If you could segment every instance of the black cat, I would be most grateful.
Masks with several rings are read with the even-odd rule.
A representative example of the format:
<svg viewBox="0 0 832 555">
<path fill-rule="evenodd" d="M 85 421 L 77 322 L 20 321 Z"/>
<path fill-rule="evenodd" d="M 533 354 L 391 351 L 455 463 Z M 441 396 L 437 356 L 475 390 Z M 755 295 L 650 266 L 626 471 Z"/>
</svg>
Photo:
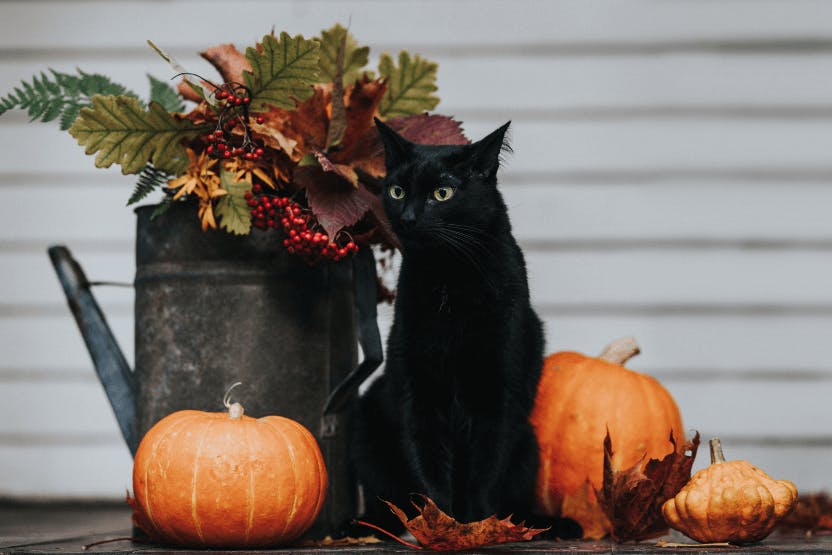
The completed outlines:
<svg viewBox="0 0 832 555">
<path fill-rule="evenodd" d="M 385 372 L 356 404 L 351 459 L 365 492 L 366 520 L 400 531 L 398 522 L 378 499 L 389 500 L 405 508 L 412 493 L 425 493 L 441 508 L 462 522 L 515 514 L 515 520 L 531 518 L 538 461 L 538 447 L 529 420 L 542 367 L 544 340 L 541 322 L 530 305 L 524 256 L 512 235 L 507 210 L 496 183 L 501 153 L 510 149 L 504 139 L 508 123 L 473 145 L 423 145 L 409 142 L 379 120 L 375 121 L 385 148 L 387 173 L 382 190 L 384 208 L 403 248 L 393 324 L 388 341 Z"/>
</svg>

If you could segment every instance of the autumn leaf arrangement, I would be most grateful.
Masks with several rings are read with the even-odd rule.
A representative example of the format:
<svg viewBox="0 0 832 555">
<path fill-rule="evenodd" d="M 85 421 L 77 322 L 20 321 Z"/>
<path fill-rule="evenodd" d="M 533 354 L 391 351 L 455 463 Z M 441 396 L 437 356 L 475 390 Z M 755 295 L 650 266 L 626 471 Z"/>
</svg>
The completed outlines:
<svg viewBox="0 0 832 555">
<path fill-rule="evenodd" d="M 397 246 L 377 196 L 385 171 L 383 152 L 373 120 L 378 117 L 409 140 L 429 144 L 467 144 L 459 122 L 450 117 L 427 113 L 439 103 L 436 93 L 437 64 L 403 50 L 395 57 L 381 53 L 377 71 L 368 70 L 369 50 L 339 24 L 312 38 L 272 32 L 242 52 L 230 43 L 212 47 L 200 54 L 219 72 L 217 79 L 190 73 L 151 41 L 147 42 L 182 79 L 175 88 L 150 76 L 150 102 L 104 76 L 78 71 L 77 75 L 50 70 L 35 77 L 0 99 L 0 115 L 13 109 L 26 109 L 31 120 L 58 121 L 95 160 L 96 167 L 107 168 L 117 163 L 124 174 L 138 174 L 138 181 L 127 205 L 138 203 L 155 191 L 164 191 L 164 200 L 154 209 L 154 220 L 177 202 L 190 203 L 203 231 L 215 229 L 240 236 L 256 232 L 276 233 L 275 242 L 310 264 L 343 259 L 358 250 L 359 245 L 380 244 L 389 248 Z"/>
</svg>

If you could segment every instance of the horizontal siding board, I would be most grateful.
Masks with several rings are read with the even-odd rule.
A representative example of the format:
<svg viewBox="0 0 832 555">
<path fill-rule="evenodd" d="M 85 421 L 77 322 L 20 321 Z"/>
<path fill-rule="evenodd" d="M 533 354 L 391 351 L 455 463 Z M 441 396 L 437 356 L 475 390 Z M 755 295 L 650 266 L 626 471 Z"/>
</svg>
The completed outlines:
<svg viewBox="0 0 832 555">
<path fill-rule="evenodd" d="M 605 122 L 526 122 L 513 126 L 512 142 L 515 152 L 505 164 L 510 172 L 550 172 L 603 171 L 607 172 L 703 170 L 729 171 L 743 169 L 786 171 L 829 170 L 831 166 L 826 145 L 832 143 L 832 126 L 824 121 L 702 121 L 661 119 L 649 120 Z M 3 131 L 16 138 L 0 150 L 0 167 L 19 172 L 23 168 L 38 168 L 42 171 L 55 173 L 83 171 L 92 167 L 93 162 L 69 135 L 43 125 L 14 124 L 6 126 Z M 493 131 L 501 121 L 472 123 L 465 127 L 470 137 L 478 139 Z M 43 157 L 42 152 L 50 152 L 50 157 Z"/>
<path fill-rule="evenodd" d="M 15 369 L 55 369 L 75 372 L 80 368 L 92 368 L 92 364 L 82 338 L 67 306 L 65 314 L 42 317 L 14 317 L 0 318 L 0 367 Z M 102 304 L 102 310 L 128 362 L 132 363 L 134 339 L 132 314 L 113 314 L 108 304 Z"/>
<path fill-rule="evenodd" d="M 532 295 L 543 306 L 573 306 L 579 309 L 582 303 L 597 307 L 600 312 L 604 306 L 706 305 L 723 305 L 804 307 L 813 310 L 832 305 L 832 259 L 829 252 L 700 250 L 673 251 L 651 250 L 567 252 L 533 250 L 525 253 Z M 46 253 L 0 253 L 0 306 L 54 305 L 65 306 L 64 296 Z M 132 283 L 135 268 L 132 252 L 91 254 L 74 253 L 90 280 Z M 93 289 L 102 302 L 122 306 L 132 304 L 134 291 L 129 287 L 100 286 Z"/>
<path fill-rule="evenodd" d="M 715 435 L 741 438 L 762 436 L 771 440 L 797 438 L 801 441 L 826 441 L 832 449 L 832 437 L 827 424 L 832 418 L 832 408 L 827 401 L 832 395 L 832 381 L 811 382 L 805 381 L 791 383 L 751 382 L 735 380 L 718 383 L 682 383 L 667 379 L 664 384 L 676 400 L 682 414 L 686 429 L 698 429 L 706 438 Z M 101 386 L 93 382 L 57 383 L 47 388 L 40 383 L 12 383 L 3 385 L 5 400 L 0 407 L 0 448 L 15 437 L 20 437 L 19 442 L 25 442 L 27 436 L 37 437 L 44 435 L 50 437 L 79 435 L 79 441 L 97 442 L 118 434 L 118 425 Z M 733 416 L 725 418 L 726 411 Z"/>
<path fill-rule="evenodd" d="M 123 500 L 127 489 L 132 490 L 132 460 L 127 446 L 118 444 L 114 435 L 111 442 L 97 445 L 68 445 L 48 446 L 41 444 L 0 447 L 0 493 L 5 497 L 33 498 L 44 497 L 51 499 L 58 498 L 102 498 Z"/>
<path fill-rule="evenodd" d="M 74 5 L 58 2 L 4 2 L 0 7 L 0 48 L 57 48 L 71 46 L 98 48 L 144 42 L 148 33 L 134 22 L 153 21 L 153 39 L 169 48 L 193 47 L 206 37 L 220 37 L 226 41 L 253 42 L 274 23 L 279 30 L 313 34 L 337 21 L 350 24 L 351 30 L 365 42 L 391 47 L 429 45 L 455 46 L 554 43 L 632 43 L 726 39 L 779 39 L 790 37 L 832 38 L 828 22 L 832 17 L 832 6 L 820 0 L 794 0 L 790 2 L 736 0 L 708 3 L 692 0 L 662 4 L 645 0 L 623 3 L 571 1 L 554 2 L 538 1 L 500 2 L 423 0 L 419 2 L 329 2 L 241 2 L 234 4 L 239 13 L 256 13 L 264 29 L 230 28 L 225 17 L 200 17 L 193 33 L 183 32 L 183 22 L 193 21 L 194 14 L 224 13 L 228 2 L 204 2 L 199 5 L 187 2 L 97 2 Z M 403 33 L 403 26 L 419 32 Z M 499 22 L 500 33 L 494 32 L 495 22 Z M 461 30 L 460 21 L 467 22 Z"/>
<path fill-rule="evenodd" d="M 732 246 L 768 244 L 776 248 L 779 242 L 796 248 L 805 240 L 807 248 L 832 239 L 832 218 L 828 217 L 828 207 L 832 205 L 832 188 L 828 184 L 796 181 L 784 184 L 727 179 L 705 184 L 693 179 L 682 180 L 666 186 L 622 180 L 610 184 L 580 183 L 515 182 L 509 173 L 502 182 L 501 189 L 508 206 L 515 236 L 529 248 L 566 248 L 571 241 L 577 250 L 592 250 L 593 241 L 643 241 L 646 247 L 661 241 L 711 241 Z M 56 243 L 84 245 L 88 253 L 95 250 L 127 256 L 132 250 L 135 233 L 135 219 L 132 208 L 124 206 L 136 178 L 88 168 L 80 174 L 43 176 L 8 175 L 0 184 L 0 251 L 29 250 L 45 253 L 46 246 Z"/>
<path fill-rule="evenodd" d="M 812 117 L 825 114 L 827 120 L 832 97 L 832 75 L 826 70 L 832 62 L 832 52 L 801 55 L 769 54 L 764 56 L 684 54 L 652 56 L 529 59 L 522 56 L 496 59 L 490 55 L 467 59 L 441 58 L 438 76 L 438 94 L 442 100 L 436 111 L 455 115 L 463 120 L 493 118 L 521 120 L 540 117 L 558 120 L 622 117 L 644 117 L 656 112 L 671 115 L 687 109 L 694 118 L 711 111 L 711 117 L 739 117 L 744 113 L 766 118 L 766 108 L 770 106 L 770 117 L 787 117 L 791 106 L 793 118 L 800 115 L 800 108 L 809 109 Z M 109 57 L 74 56 L 70 61 L 45 53 L 39 58 L 0 58 L 0 96 L 8 93 L 23 80 L 48 68 L 74 73 L 76 68 L 106 75 L 146 98 L 149 90 L 146 74 L 150 73 L 161 79 L 167 79 L 175 73 L 147 47 L 146 55 L 126 59 L 115 52 Z M 213 80 L 217 75 L 214 69 L 194 52 L 179 59 L 184 67 Z M 499 74 L 501 79 L 487 79 L 491 74 Z M 376 55 L 369 66 L 376 67 Z M 5 114 L 0 124 L 10 118 Z"/>
</svg>

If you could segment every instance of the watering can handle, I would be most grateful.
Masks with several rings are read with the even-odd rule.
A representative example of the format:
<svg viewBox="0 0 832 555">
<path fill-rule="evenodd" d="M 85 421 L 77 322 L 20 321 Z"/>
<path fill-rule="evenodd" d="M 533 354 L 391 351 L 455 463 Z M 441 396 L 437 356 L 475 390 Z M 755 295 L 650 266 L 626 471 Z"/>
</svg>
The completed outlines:
<svg viewBox="0 0 832 555">
<path fill-rule="evenodd" d="M 123 436 L 132 454 L 135 454 L 138 443 L 134 430 L 135 416 L 135 378 L 101 310 L 90 289 L 90 284 L 81 267 L 66 246 L 53 246 L 48 248 L 48 253 L 62 286 L 70 308 L 92 358 L 96 370 L 114 411 Z"/>
<path fill-rule="evenodd" d="M 383 360 L 382 344 L 377 322 L 377 287 L 375 261 L 372 250 L 368 247 L 364 247 L 353 258 L 353 271 L 355 287 L 355 300 L 358 316 L 359 341 L 364 357 L 361 363 L 340 383 L 336 385 L 330 394 L 323 409 L 323 415 L 334 414 L 344 408 L 357 394 L 360 386 L 379 366 Z"/>
</svg>

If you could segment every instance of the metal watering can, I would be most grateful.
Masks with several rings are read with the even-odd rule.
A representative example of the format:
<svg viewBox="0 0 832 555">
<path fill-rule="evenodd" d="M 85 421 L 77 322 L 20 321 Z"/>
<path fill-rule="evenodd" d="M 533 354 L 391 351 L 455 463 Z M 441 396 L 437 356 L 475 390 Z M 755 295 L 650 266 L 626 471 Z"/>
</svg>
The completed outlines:
<svg viewBox="0 0 832 555">
<path fill-rule="evenodd" d="M 316 436 L 328 467 L 329 481 L 326 504 L 309 534 L 334 534 L 357 513 L 355 484 L 350 472 L 347 453 L 348 404 L 362 381 L 382 362 L 382 350 L 376 319 L 375 263 L 371 249 L 364 248 L 350 261 L 310 268 L 285 252 L 271 234 L 255 233 L 240 238 L 223 232 L 201 232 L 190 203 L 174 203 L 165 215 L 152 221 L 153 205 L 137 208 L 135 299 L 135 370 L 130 369 L 90 288 L 91 284 L 66 246 L 53 246 L 48 252 L 128 447 L 133 455 L 146 431 L 167 414 L 184 409 L 219 411 L 225 389 L 238 380 L 244 384 L 234 391 L 248 414 L 256 417 L 277 414 L 299 421 Z M 356 367 L 358 339 L 365 359 Z"/>
</svg>

